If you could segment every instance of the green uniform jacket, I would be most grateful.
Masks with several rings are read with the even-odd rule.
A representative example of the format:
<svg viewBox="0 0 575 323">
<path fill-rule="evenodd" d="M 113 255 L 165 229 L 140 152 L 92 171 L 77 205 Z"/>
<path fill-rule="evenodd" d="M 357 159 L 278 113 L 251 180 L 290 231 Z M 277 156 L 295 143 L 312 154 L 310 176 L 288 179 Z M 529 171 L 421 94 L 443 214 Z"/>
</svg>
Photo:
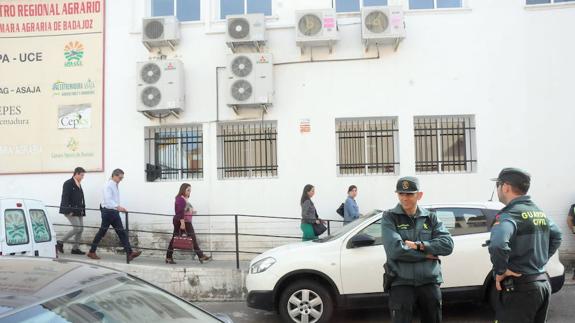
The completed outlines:
<svg viewBox="0 0 575 323">
<path fill-rule="evenodd" d="M 521 196 L 513 200 L 501 210 L 491 231 L 489 250 L 494 273 L 502 274 L 508 269 L 515 272 L 528 275 L 541 273 L 545 272 L 544 267 L 550 258 L 557 250 L 561 244 L 562 234 L 554 222 L 532 202 L 529 196 Z"/>
<path fill-rule="evenodd" d="M 385 212 L 382 217 L 382 237 L 389 267 L 397 276 L 391 286 L 403 285 L 418 286 L 433 283 L 439 284 L 443 282 L 439 261 L 426 259 L 426 253 L 438 256 L 446 256 L 452 253 L 454 244 L 449 232 L 438 218 L 435 213 L 419 207 L 414 217 L 408 216 L 399 203 L 396 207 Z M 405 245 L 404 240 L 424 242 L 425 252 L 414 250 Z"/>
</svg>

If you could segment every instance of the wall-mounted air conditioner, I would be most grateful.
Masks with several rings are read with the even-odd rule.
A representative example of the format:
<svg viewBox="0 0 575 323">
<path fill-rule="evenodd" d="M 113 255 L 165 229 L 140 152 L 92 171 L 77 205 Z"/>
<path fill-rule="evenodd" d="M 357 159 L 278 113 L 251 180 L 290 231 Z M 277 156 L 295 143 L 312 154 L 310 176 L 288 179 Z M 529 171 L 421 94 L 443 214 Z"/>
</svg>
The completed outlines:
<svg viewBox="0 0 575 323">
<path fill-rule="evenodd" d="M 234 51 L 237 46 L 243 45 L 256 46 L 258 49 L 265 44 L 266 40 L 265 33 L 266 29 L 265 22 L 265 18 L 264 14 L 246 14 L 244 15 L 230 15 L 226 16 L 227 27 L 226 30 L 226 44 Z"/>
<path fill-rule="evenodd" d="M 152 116 L 169 112 L 179 113 L 185 109 L 185 80 L 183 64 L 180 60 L 170 59 L 168 60 L 156 60 L 141 62 L 137 63 L 138 82 L 137 83 L 137 110 Z"/>
<path fill-rule="evenodd" d="M 265 108 L 272 105 L 274 96 L 273 73 L 273 64 L 272 55 L 267 53 L 250 53 L 248 54 L 234 54 L 228 56 L 227 75 L 228 75 L 227 96 L 227 105 L 234 108 L 246 106 L 262 106 Z"/>
<path fill-rule="evenodd" d="M 406 36 L 403 11 L 401 6 L 385 6 L 383 7 L 365 7 L 361 9 L 362 25 L 362 39 L 367 49 L 370 44 L 397 44 Z"/>
<path fill-rule="evenodd" d="M 162 16 L 158 17 L 153 17 L 143 18 L 142 35 L 142 41 L 145 47 L 149 50 L 153 48 L 168 46 L 173 49 L 179 43 L 180 37 L 179 20 L 174 16 Z"/>
<path fill-rule="evenodd" d="M 295 24 L 296 28 L 296 44 L 302 48 L 306 47 L 325 46 L 329 46 L 331 51 L 332 46 L 338 39 L 337 19 L 335 9 L 329 8 L 330 9 L 308 10 L 301 10 L 295 12 L 296 20 Z"/>
</svg>

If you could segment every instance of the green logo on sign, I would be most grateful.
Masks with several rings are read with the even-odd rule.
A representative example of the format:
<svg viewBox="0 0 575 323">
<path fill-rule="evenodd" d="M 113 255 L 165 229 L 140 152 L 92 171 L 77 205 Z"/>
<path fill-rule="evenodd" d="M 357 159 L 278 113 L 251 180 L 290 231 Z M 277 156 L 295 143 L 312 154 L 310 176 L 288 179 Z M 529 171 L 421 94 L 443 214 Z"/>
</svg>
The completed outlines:
<svg viewBox="0 0 575 323">
<path fill-rule="evenodd" d="M 84 47 L 79 41 L 73 41 L 66 44 L 64 51 L 64 55 L 67 62 L 63 65 L 66 67 L 82 66 L 82 59 L 84 55 Z"/>
</svg>

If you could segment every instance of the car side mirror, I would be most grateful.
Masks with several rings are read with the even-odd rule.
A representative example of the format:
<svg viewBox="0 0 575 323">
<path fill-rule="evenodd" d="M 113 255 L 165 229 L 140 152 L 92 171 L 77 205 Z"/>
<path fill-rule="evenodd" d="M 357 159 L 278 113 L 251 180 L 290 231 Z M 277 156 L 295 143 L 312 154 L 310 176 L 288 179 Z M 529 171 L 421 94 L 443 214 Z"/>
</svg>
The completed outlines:
<svg viewBox="0 0 575 323">
<path fill-rule="evenodd" d="M 359 234 L 355 236 L 350 240 L 351 244 L 351 248 L 355 248 L 369 246 L 373 245 L 375 243 L 375 239 L 371 236 L 366 234 Z"/>
</svg>

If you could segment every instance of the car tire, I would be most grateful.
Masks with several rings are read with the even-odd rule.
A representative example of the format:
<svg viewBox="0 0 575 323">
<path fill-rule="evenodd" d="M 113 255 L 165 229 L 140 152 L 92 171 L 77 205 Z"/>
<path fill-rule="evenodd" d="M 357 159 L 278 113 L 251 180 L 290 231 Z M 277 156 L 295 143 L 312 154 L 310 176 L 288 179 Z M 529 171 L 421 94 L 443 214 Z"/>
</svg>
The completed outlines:
<svg viewBox="0 0 575 323">
<path fill-rule="evenodd" d="M 280 316 L 285 323 L 301 323 L 303 318 L 307 317 L 309 323 L 322 323 L 329 322 L 333 313 L 334 302 L 330 293 L 324 286 L 316 282 L 309 280 L 301 280 L 293 283 L 283 290 L 281 294 L 278 307 Z"/>
</svg>

